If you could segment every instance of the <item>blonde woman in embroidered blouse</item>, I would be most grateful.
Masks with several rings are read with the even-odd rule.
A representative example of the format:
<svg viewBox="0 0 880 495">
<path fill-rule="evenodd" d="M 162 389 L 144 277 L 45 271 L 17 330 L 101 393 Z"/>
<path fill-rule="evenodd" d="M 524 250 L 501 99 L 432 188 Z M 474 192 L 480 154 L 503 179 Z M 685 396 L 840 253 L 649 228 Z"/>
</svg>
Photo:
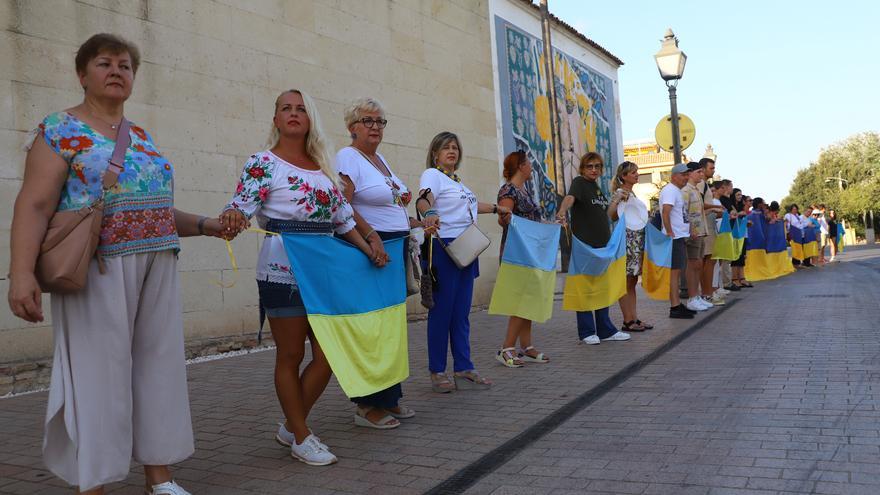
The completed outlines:
<svg viewBox="0 0 880 495">
<path fill-rule="evenodd" d="M 340 173 L 344 194 L 353 207 L 358 232 L 366 239 L 377 256 L 386 256 L 383 241 L 409 236 L 410 227 L 422 226 L 420 222 L 410 218 L 406 209 L 411 199 L 411 194 L 404 182 L 394 174 L 384 157 L 378 151 L 384 135 L 384 129 L 388 122 L 383 107 L 377 100 L 370 98 L 361 98 L 350 104 L 345 111 L 345 123 L 352 139 L 351 145 L 340 150 L 335 157 L 336 170 Z M 386 389 L 363 397 L 350 398 L 359 406 L 355 418 L 355 425 L 380 429 L 391 429 L 400 426 L 400 420 L 415 417 L 415 411 L 399 403 L 402 396 L 402 384 L 396 384 Z M 406 241 L 403 246 L 405 257 L 410 249 Z"/>
<path fill-rule="evenodd" d="M 98 260 L 91 260 L 86 288 L 76 293 L 51 295 L 55 350 L 43 443 L 44 460 L 49 470 L 84 493 L 103 494 L 103 485 L 128 477 L 131 458 L 144 465 L 147 495 L 185 495 L 189 494 L 172 480 L 168 466 L 190 457 L 194 449 L 186 379 L 181 301 L 176 263 L 180 236 L 221 235 L 221 221 L 183 212 L 174 208 L 173 169 L 144 129 L 131 124 L 130 143 L 117 184 L 107 191 L 98 251 L 107 270 L 100 270 Z M 40 289 L 34 274 L 36 259 L 50 219 L 56 211 L 76 210 L 94 203 L 102 196 L 102 179 L 114 149 L 117 130 L 124 117 L 124 103 L 131 94 L 140 59 L 137 46 L 115 35 L 98 33 L 85 42 L 76 53 L 75 66 L 84 94 L 83 102 L 67 110 L 48 115 L 35 132 L 26 159 L 24 180 L 16 201 L 12 224 L 9 303 L 14 315 L 33 323 L 43 321 Z"/>
<path fill-rule="evenodd" d="M 341 193 L 313 100 L 300 90 L 287 90 L 276 99 L 269 149 L 252 155 L 245 165 L 233 199 L 221 216 L 225 223 L 236 229 L 246 228 L 249 218 L 256 216 L 260 226 L 272 230 L 274 223 L 296 223 L 303 228 L 313 225 L 318 229 L 323 224 L 363 251 L 378 267 L 385 264 L 384 256 L 376 256 L 370 247 L 356 231 L 352 208 Z M 257 273 L 261 310 L 265 311 L 276 346 L 275 381 L 276 393 L 285 416 L 276 436 L 278 442 L 289 447 L 294 458 L 311 465 L 333 464 L 337 459 L 309 428 L 306 422 L 309 412 L 326 387 L 331 375 L 331 368 L 310 328 L 302 301 L 280 236 L 269 236 L 264 240 L 258 260 Z M 306 337 L 311 343 L 312 359 L 300 375 L 300 365 L 304 357 Z"/>
</svg>

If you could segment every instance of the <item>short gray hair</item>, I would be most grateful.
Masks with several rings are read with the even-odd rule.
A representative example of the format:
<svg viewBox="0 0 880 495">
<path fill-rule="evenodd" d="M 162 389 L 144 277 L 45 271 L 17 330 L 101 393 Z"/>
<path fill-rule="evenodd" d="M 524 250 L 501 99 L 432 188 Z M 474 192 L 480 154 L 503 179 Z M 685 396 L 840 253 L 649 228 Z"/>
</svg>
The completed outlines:
<svg viewBox="0 0 880 495">
<path fill-rule="evenodd" d="M 344 117 L 346 128 L 350 127 L 361 119 L 364 113 L 368 113 L 379 112 L 384 118 L 385 114 L 385 110 L 381 103 L 376 99 L 368 97 L 363 97 L 351 102 L 346 108 L 344 112 Z"/>
</svg>

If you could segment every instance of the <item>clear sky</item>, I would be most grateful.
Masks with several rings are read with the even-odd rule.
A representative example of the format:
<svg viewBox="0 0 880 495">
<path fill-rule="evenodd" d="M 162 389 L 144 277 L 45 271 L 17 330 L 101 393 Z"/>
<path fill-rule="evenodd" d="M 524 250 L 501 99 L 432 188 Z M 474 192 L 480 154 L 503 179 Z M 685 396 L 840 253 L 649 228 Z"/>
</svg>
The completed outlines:
<svg viewBox="0 0 880 495">
<path fill-rule="evenodd" d="M 689 1 L 627 0 L 623 1 L 549 0 L 550 11 L 625 61 L 619 73 L 621 107 L 624 141 L 653 137 L 656 123 L 669 112 L 668 94 L 653 59 L 667 26 L 672 28 L 680 40 L 679 47 L 689 56 L 684 75 L 678 86 L 678 109 L 692 118 L 696 128 L 696 141 L 685 153 L 701 158 L 708 142 L 712 144 L 718 157 L 718 172 L 744 190 L 744 194 L 778 200 L 785 196 L 797 171 L 815 161 L 820 150 L 855 133 L 880 130 L 880 0 L 785 0 Z"/>
</svg>

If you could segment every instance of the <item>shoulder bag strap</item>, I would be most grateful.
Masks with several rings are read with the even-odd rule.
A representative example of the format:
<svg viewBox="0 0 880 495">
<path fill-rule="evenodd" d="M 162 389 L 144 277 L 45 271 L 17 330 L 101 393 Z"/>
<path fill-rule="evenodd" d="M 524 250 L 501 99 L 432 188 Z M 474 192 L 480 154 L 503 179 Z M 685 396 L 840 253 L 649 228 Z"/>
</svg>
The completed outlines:
<svg viewBox="0 0 880 495">
<path fill-rule="evenodd" d="M 124 161 L 126 152 L 131 142 L 130 133 L 130 123 L 127 119 L 123 118 L 117 131 L 116 141 L 113 153 L 109 161 L 109 165 L 102 179 L 102 184 L 105 191 L 110 189 L 117 183 L 119 175 L 124 169 Z"/>
</svg>

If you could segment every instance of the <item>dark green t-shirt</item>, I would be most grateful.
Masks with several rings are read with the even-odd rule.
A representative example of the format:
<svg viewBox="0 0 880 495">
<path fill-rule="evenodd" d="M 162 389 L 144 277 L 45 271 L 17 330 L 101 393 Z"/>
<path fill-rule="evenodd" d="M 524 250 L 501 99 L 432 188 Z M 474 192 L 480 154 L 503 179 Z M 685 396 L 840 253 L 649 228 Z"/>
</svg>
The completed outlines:
<svg viewBox="0 0 880 495">
<path fill-rule="evenodd" d="M 609 201 L 604 195 L 596 182 L 588 180 L 581 176 L 573 178 L 568 194 L 576 199 L 571 209 L 571 224 L 573 235 L 583 242 L 595 248 L 605 247 L 610 238 L 610 223 L 607 213 Z"/>
</svg>

